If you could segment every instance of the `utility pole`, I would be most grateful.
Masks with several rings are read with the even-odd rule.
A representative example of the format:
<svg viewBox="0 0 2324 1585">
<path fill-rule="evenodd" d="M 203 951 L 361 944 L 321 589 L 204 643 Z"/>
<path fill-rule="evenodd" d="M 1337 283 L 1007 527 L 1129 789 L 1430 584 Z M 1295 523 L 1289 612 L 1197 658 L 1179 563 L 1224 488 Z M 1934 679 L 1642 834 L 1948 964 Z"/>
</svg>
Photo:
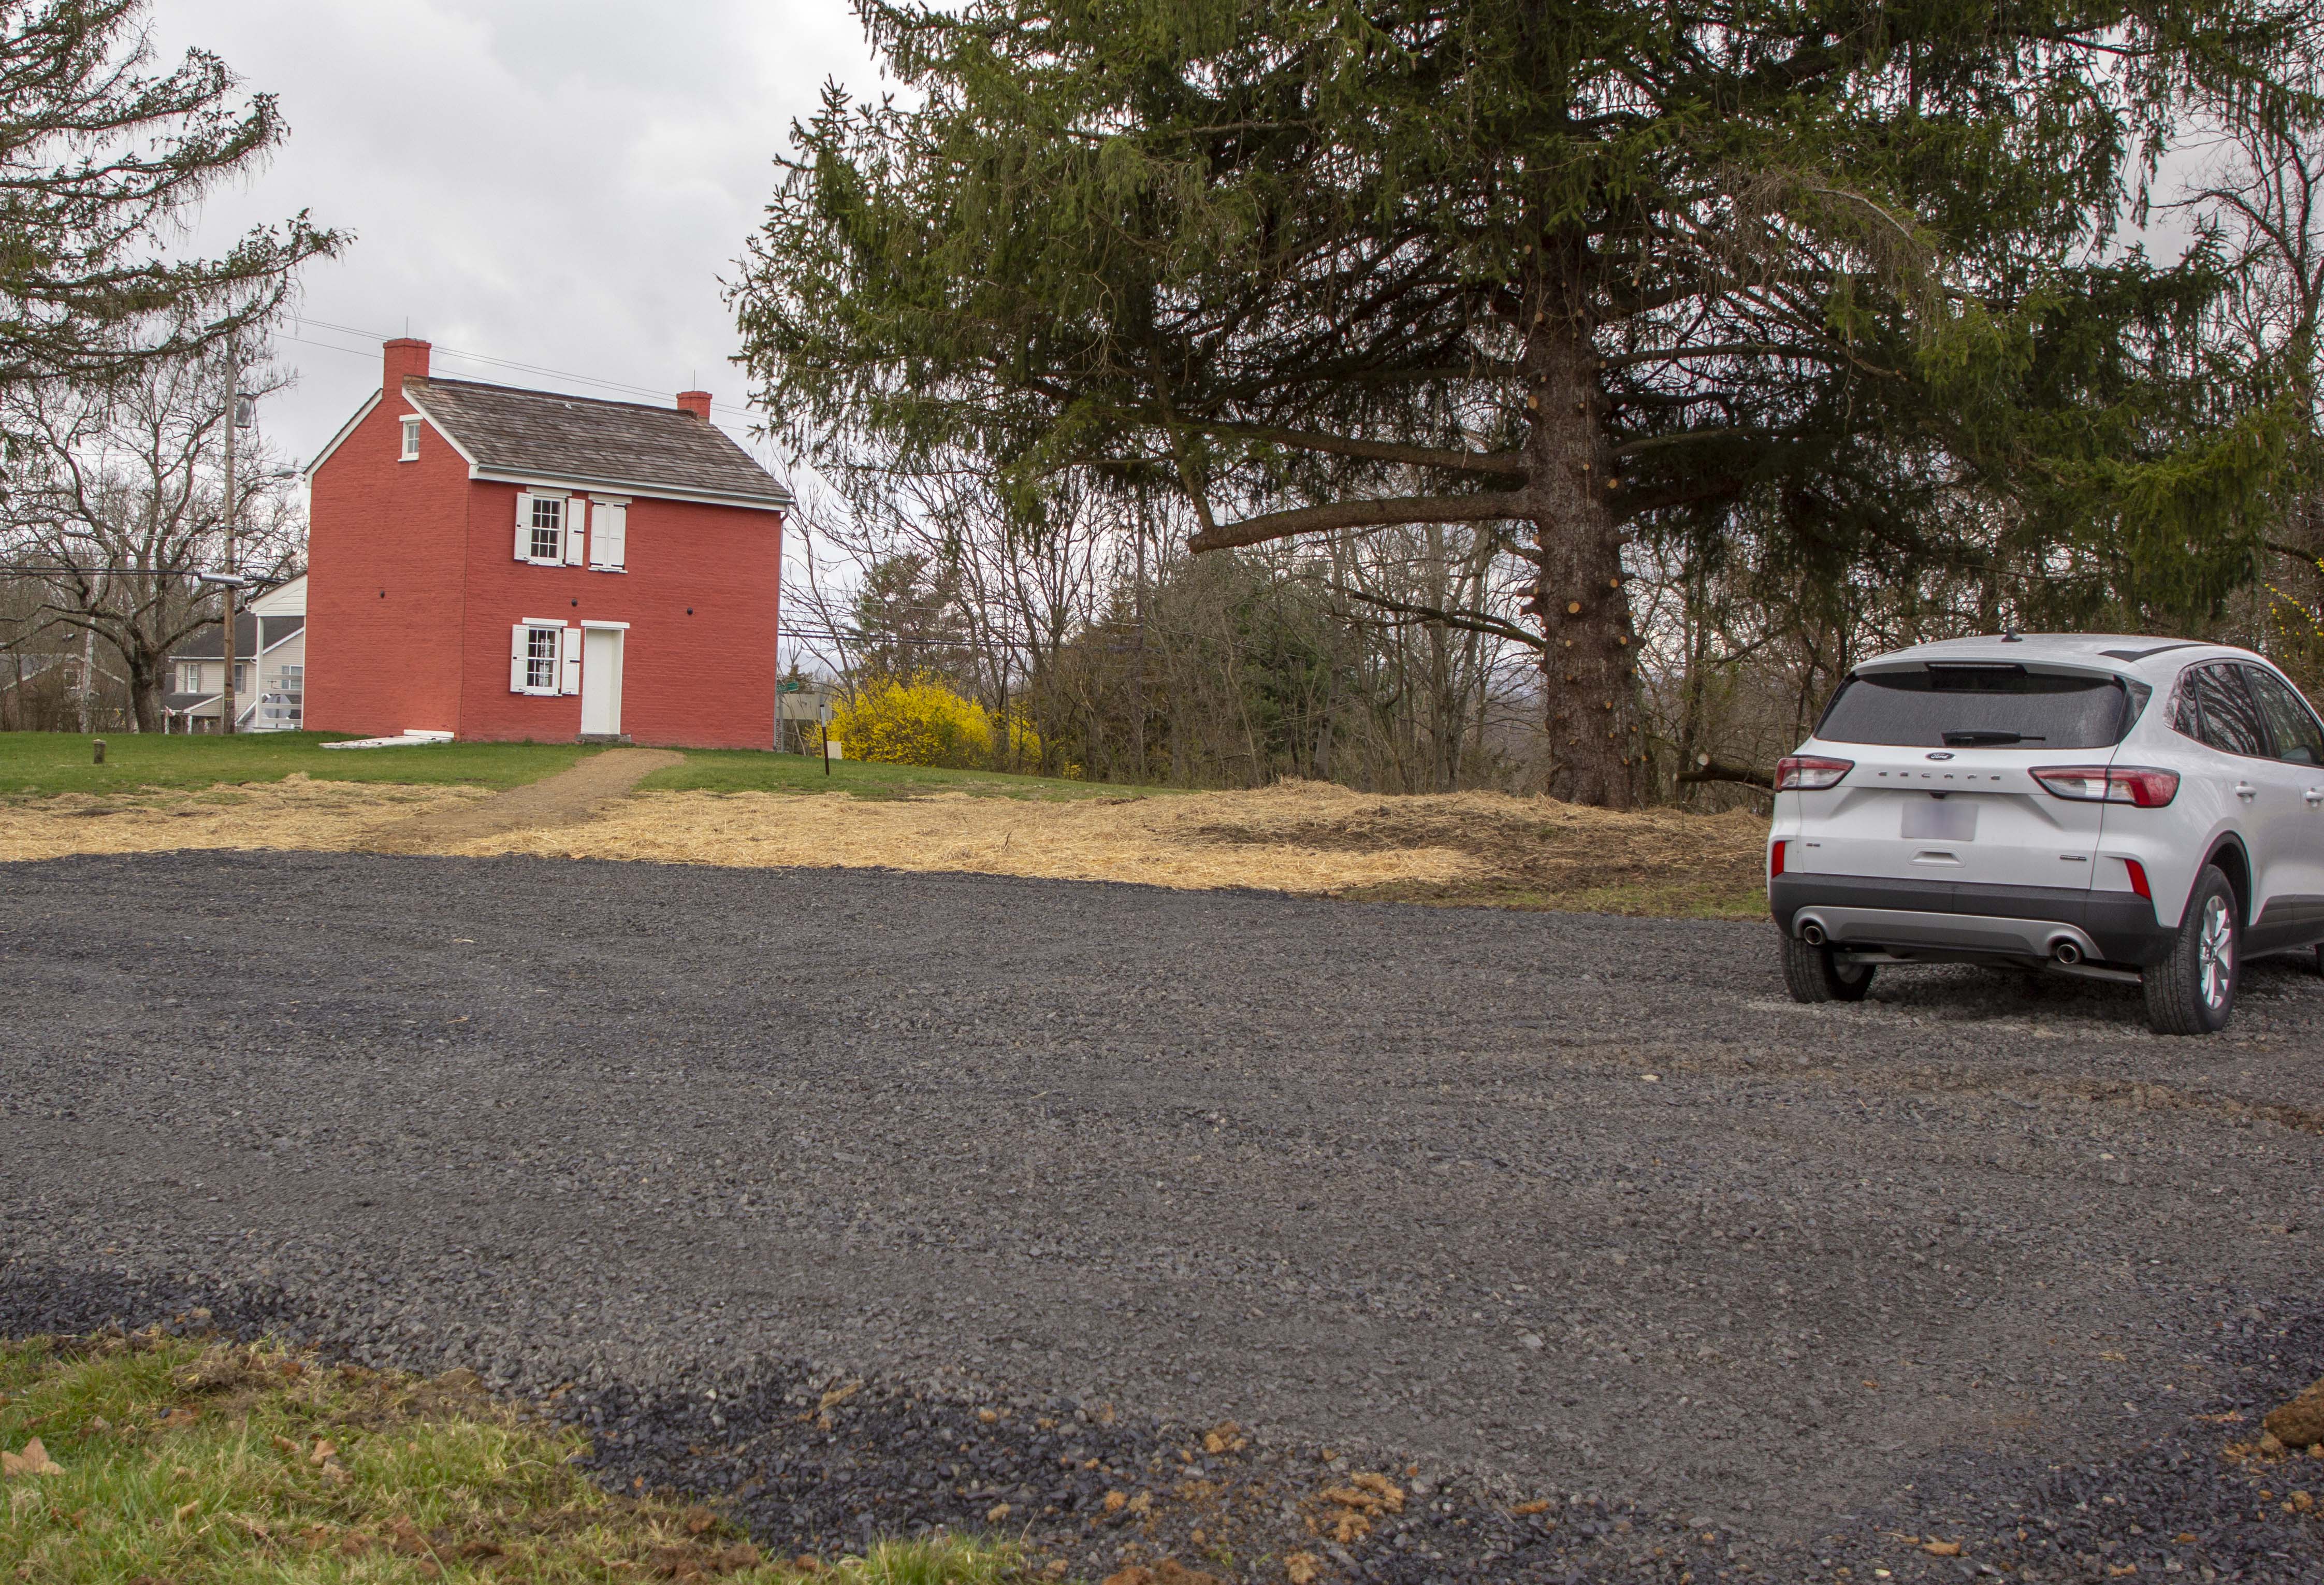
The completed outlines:
<svg viewBox="0 0 2324 1585">
<path fill-rule="evenodd" d="M 235 444 L 239 401 L 236 350 L 230 338 L 227 345 L 224 450 L 225 475 L 223 504 L 226 582 L 221 585 L 223 610 L 222 640 L 224 672 L 220 730 L 223 735 L 235 733 L 237 716 L 235 633 L 236 610 L 235 589 Z"/>
<path fill-rule="evenodd" d="M 1137 496 L 1136 527 L 1136 573 L 1133 594 L 1134 629 L 1130 688 L 1131 694 L 1133 784 L 1146 784 L 1148 774 L 1146 747 L 1145 663 L 1148 501 L 1142 486 Z"/>
</svg>

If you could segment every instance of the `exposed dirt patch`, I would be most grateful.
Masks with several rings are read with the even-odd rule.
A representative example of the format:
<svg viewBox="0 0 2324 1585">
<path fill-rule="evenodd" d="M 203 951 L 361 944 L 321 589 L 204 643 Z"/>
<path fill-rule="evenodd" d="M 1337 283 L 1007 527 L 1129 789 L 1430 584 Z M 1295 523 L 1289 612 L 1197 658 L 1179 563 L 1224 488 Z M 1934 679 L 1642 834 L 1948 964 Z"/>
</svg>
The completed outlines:
<svg viewBox="0 0 2324 1585">
<path fill-rule="evenodd" d="M 1436 847 L 1472 861 L 1450 876 L 1405 877 L 1363 889 L 1368 895 L 1396 900 L 1524 907 L 1582 906 L 1608 912 L 1755 916 L 1765 910 L 1761 879 L 1766 821 L 1744 811 L 1706 817 L 1667 809 L 1620 815 L 1543 799 L 1467 793 L 1388 799 L 1350 793 L 1314 814 L 1283 819 L 1283 811 L 1261 807 L 1256 819 L 1227 820 L 1199 831 L 1204 839 L 1228 845 L 1288 843 L 1320 852 L 1365 853 Z"/>
<path fill-rule="evenodd" d="M 513 832 L 558 830 L 589 822 L 609 803 L 627 793 L 649 774 L 683 762 L 683 755 L 662 749 L 615 748 L 585 758 L 570 769 L 530 784 L 514 788 L 475 802 L 428 810 L 373 833 L 352 845 L 380 852 L 431 853 L 463 850 L 463 846 Z"/>
<path fill-rule="evenodd" d="M 2312 1452 L 2324 1444 L 2324 1379 L 2319 1380 L 2292 1399 L 2268 1414 L 2264 1422 L 2264 1430 L 2285 1446 L 2295 1448 L 2306 1447 Z"/>
</svg>

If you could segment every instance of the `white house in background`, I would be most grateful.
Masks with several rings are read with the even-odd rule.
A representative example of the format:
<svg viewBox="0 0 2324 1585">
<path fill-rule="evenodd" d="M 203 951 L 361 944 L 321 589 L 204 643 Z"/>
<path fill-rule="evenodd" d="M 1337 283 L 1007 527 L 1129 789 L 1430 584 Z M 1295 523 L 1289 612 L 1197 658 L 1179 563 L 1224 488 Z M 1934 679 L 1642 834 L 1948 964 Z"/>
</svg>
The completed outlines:
<svg viewBox="0 0 2324 1585">
<path fill-rule="evenodd" d="M 300 730 L 303 725 L 307 579 L 303 575 L 249 601 L 235 622 L 237 732 Z M 171 688 L 165 699 L 164 730 L 172 732 L 217 733 L 226 679 L 220 627 L 214 624 L 198 633 L 171 656 Z"/>
</svg>

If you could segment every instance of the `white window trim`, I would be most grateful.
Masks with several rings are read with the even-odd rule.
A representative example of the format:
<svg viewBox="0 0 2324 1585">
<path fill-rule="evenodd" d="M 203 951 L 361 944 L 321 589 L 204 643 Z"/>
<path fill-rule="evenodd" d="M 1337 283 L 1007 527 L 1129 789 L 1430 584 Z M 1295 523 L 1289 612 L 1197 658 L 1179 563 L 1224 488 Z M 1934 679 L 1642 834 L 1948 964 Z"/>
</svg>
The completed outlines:
<svg viewBox="0 0 2324 1585">
<path fill-rule="evenodd" d="M 410 413 L 402 416 L 400 421 L 400 462 L 418 461 L 420 432 L 424 422 L 420 414 Z"/>
<path fill-rule="evenodd" d="M 591 570 L 626 574 L 626 517 L 632 497 L 591 492 L 588 497 L 592 504 L 593 530 L 588 547 L 588 566 Z M 622 548 L 622 561 L 616 563 L 608 563 L 603 560 L 604 537 L 597 527 L 597 510 L 600 506 L 618 509 L 622 525 L 617 537 Z"/>
<path fill-rule="evenodd" d="M 529 630 L 552 632 L 558 635 L 558 650 L 550 663 L 555 683 L 546 688 L 527 685 L 512 691 L 524 695 L 535 697 L 556 697 L 563 694 L 562 677 L 563 667 L 562 635 L 567 626 L 563 618 L 521 618 L 518 625 Z"/>
<path fill-rule="evenodd" d="M 567 565 L 572 533 L 571 510 L 572 492 L 551 488 L 530 487 L 523 493 L 529 500 L 552 499 L 560 502 L 558 555 L 547 558 L 528 554 L 525 560 L 530 566 L 561 567 Z"/>
<path fill-rule="evenodd" d="M 632 626 L 627 621 L 615 621 L 584 619 L 579 622 L 580 626 L 586 629 L 626 630 Z"/>
</svg>

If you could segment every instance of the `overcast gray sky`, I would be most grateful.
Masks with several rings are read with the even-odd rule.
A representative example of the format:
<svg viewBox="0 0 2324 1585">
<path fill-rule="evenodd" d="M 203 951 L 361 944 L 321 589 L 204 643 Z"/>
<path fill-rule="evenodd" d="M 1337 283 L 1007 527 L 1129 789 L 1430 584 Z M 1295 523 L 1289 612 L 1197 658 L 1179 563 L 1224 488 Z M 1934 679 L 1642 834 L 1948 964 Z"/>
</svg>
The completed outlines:
<svg viewBox="0 0 2324 1585">
<path fill-rule="evenodd" d="M 357 234 L 344 257 L 308 267 L 298 323 L 279 348 L 301 380 L 262 415 L 268 435 L 304 462 L 379 384 L 378 334 L 410 333 L 434 341 L 436 373 L 619 397 L 636 394 L 452 357 L 449 348 L 635 385 L 661 401 L 695 384 L 713 392 L 721 425 L 740 437 L 748 425 L 733 324 L 720 292 L 771 188 L 770 160 L 830 77 L 872 94 L 882 86 L 846 0 L 699 0 L 652 5 L 585 0 L 157 0 L 155 46 L 168 61 L 193 44 L 218 52 L 252 88 L 278 93 L 291 130 L 287 144 L 263 172 L 208 201 L 194 240 L 216 247 L 249 225 L 310 209 L 317 222 Z"/>
</svg>

